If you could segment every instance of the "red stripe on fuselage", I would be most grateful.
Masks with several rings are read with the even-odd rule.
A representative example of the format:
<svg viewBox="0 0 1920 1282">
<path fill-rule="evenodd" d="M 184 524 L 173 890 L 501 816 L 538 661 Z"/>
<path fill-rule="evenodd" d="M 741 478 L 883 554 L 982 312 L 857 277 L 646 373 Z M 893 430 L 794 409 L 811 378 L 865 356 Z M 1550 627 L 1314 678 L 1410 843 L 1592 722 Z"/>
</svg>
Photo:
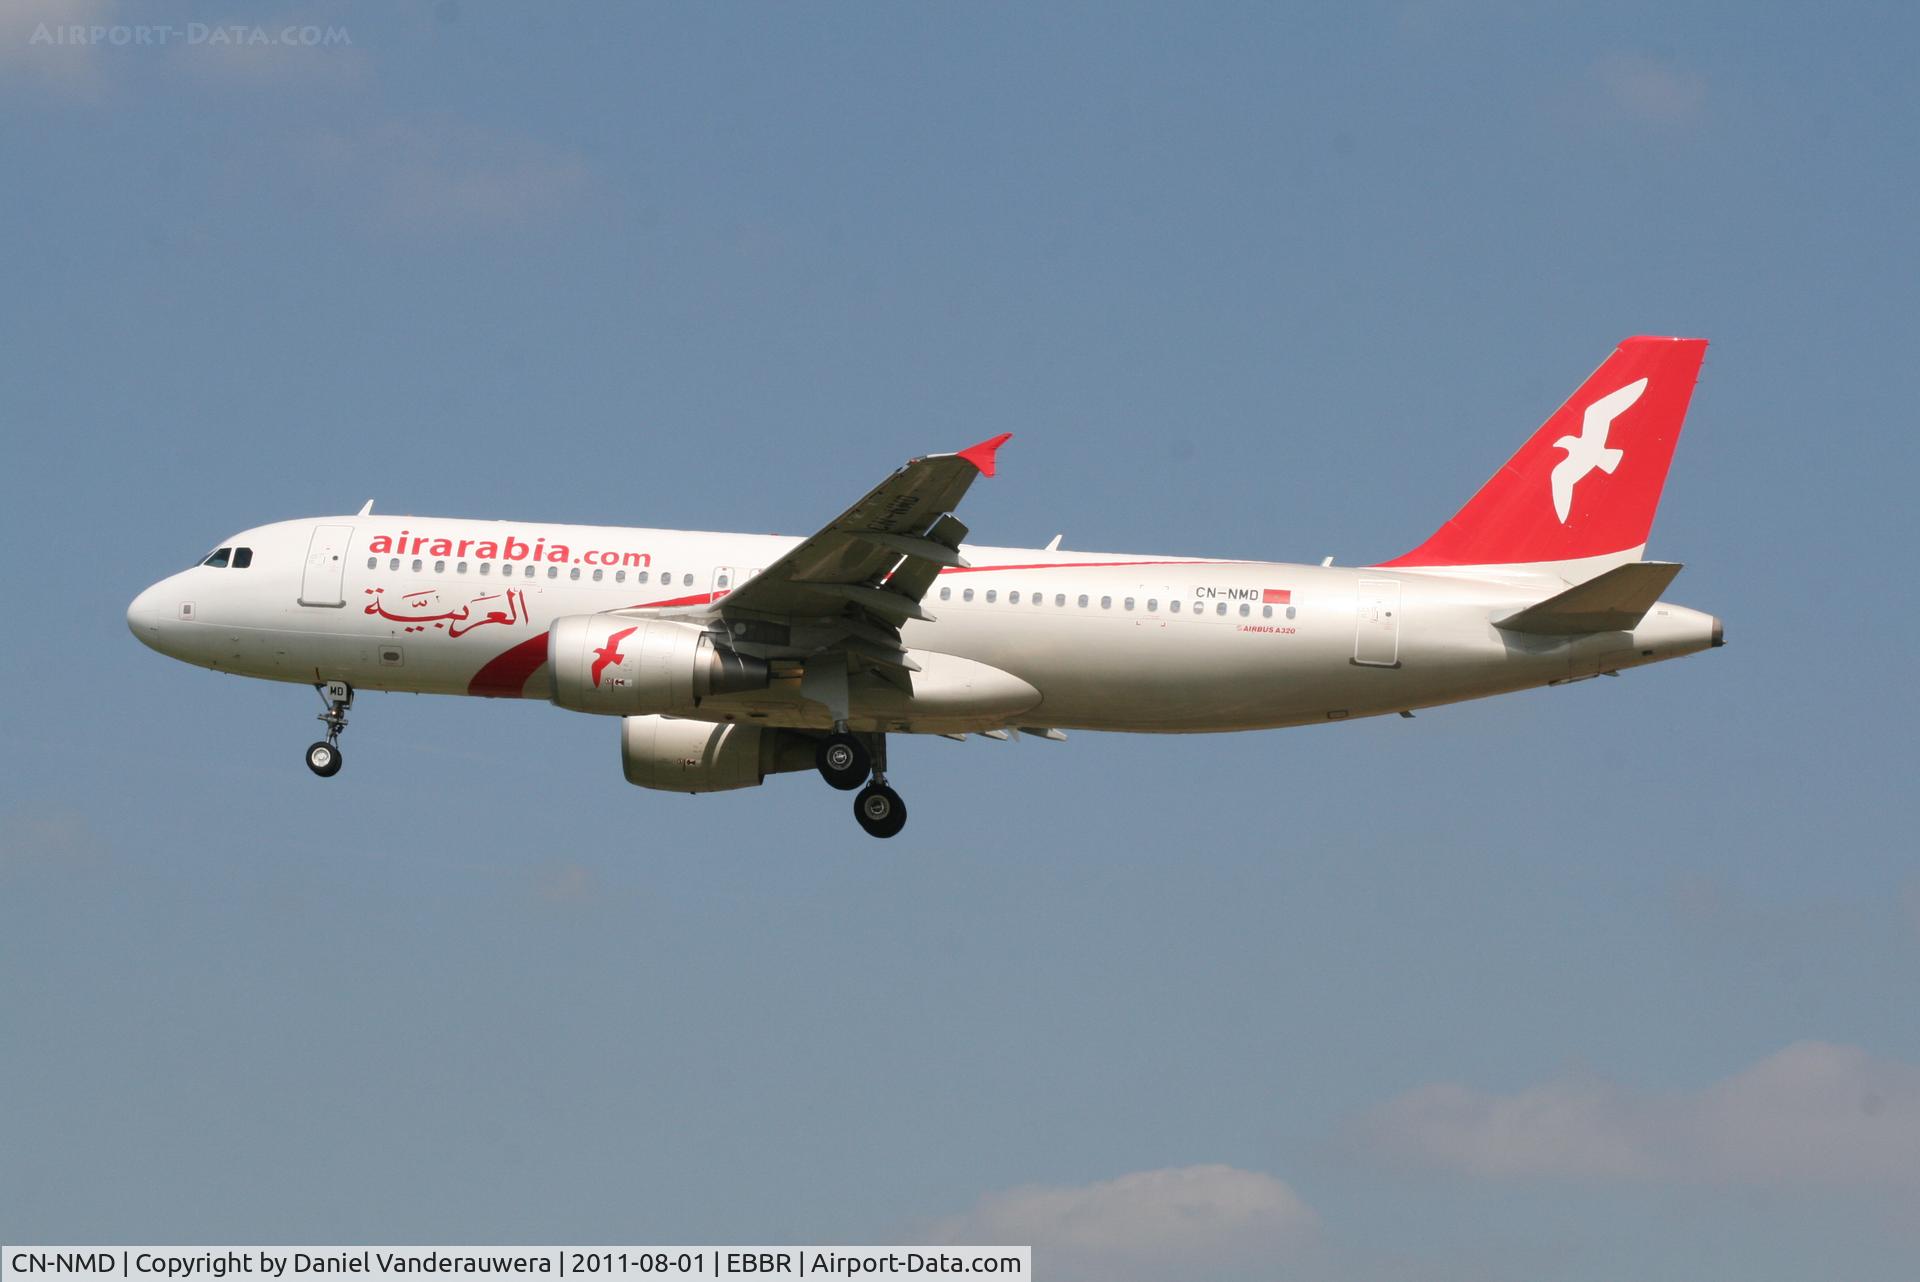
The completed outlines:
<svg viewBox="0 0 1920 1282">
<path fill-rule="evenodd" d="M 1133 561 L 1111 561 L 1056 563 L 1039 563 L 953 567 L 944 568 L 939 573 L 944 574 L 1074 568 L 1088 570 L 1132 566 L 1171 565 L 1213 565 L 1246 564 L 1241 562 L 1206 560 L 1137 560 Z"/>
<path fill-rule="evenodd" d="M 547 634 L 543 632 L 510 648 L 486 663 L 470 681 L 468 694 L 489 697 L 525 697 L 524 685 L 547 660 Z M 1171 565 L 1221 565 L 1246 563 L 1190 560 L 1139 560 L 1132 561 L 1037 563 L 944 568 L 941 574 L 1052 569 L 1093 569 L 1129 566 Z M 698 594 L 629 605 L 623 609 L 663 609 L 709 604 L 718 599 L 714 594 Z"/>
<path fill-rule="evenodd" d="M 468 694 L 487 697 L 525 697 L 525 684 L 547 660 L 547 633 L 544 631 L 515 645 L 485 663 L 470 681 Z M 671 608 L 709 603 L 712 598 L 708 593 L 637 604 L 622 608 L 631 609 Z"/>
<path fill-rule="evenodd" d="M 699 594 L 676 598 L 635 604 L 624 607 L 622 609 L 643 609 L 670 608 L 706 604 L 718 599 L 711 594 Z"/>
<path fill-rule="evenodd" d="M 488 661 L 470 680 L 468 694 L 487 697 L 525 697 L 525 683 L 547 660 L 548 635 L 544 632 L 522 641 Z"/>
</svg>

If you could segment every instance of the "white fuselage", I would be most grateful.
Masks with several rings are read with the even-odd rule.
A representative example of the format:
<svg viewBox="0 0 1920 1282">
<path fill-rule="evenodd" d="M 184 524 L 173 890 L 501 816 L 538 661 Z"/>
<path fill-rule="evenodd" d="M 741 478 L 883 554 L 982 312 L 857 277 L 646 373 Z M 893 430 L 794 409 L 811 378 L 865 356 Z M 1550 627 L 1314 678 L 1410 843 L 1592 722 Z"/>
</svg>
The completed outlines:
<svg viewBox="0 0 1920 1282">
<path fill-rule="evenodd" d="M 1718 642 L 1712 616 L 1661 602 L 1634 629 L 1564 638 L 1506 633 L 1492 623 L 1567 586 L 1551 573 L 1394 570 L 964 546 L 969 568 L 944 570 L 922 603 L 933 620 L 908 622 L 902 640 L 923 666 L 912 701 L 889 689 L 855 697 L 855 724 L 874 730 L 945 732 L 1023 726 L 1182 733 L 1292 726 L 1407 710 L 1567 680 L 1694 653 Z M 344 681 L 361 690 L 549 698 L 545 636 L 556 618 L 621 610 L 696 613 L 800 542 L 778 536 L 360 515 L 275 523 L 233 536 L 228 545 L 251 550 L 247 568 L 196 566 L 153 585 L 129 607 L 129 625 L 148 646 L 186 662 L 247 676 L 301 683 Z M 694 716 L 819 729 L 826 713 L 799 695 L 797 678 L 749 695 L 714 696 Z M 982 683 L 980 665 L 1013 680 Z"/>
</svg>

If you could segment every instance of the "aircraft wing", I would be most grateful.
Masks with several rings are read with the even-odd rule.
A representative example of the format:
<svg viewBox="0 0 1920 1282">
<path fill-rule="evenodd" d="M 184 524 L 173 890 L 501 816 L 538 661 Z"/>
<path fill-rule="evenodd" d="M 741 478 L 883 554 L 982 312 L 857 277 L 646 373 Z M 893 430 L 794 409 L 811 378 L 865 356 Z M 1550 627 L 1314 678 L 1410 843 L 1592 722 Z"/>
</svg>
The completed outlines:
<svg viewBox="0 0 1920 1282">
<path fill-rule="evenodd" d="M 977 475 L 993 476 L 995 452 L 1012 434 L 1005 434 L 956 453 L 926 456 L 908 462 L 832 522 L 714 604 L 721 614 L 815 618 L 841 616 L 853 607 L 893 627 L 923 615 L 919 602 L 940 568 L 965 565 L 956 550 L 967 529 L 951 515 Z"/>
<path fill-rule="evenodd" d="M 749 639 L 760 633 L 754 622 L 792 625 L 795 642 L 803 632 L 816 640 L 805 648 L 817 653 L 842 652 L 856 668 L 867 668 L 908 689 L 915 665 L 900 643 L 899 627 L 910 619 L 929 619 L 920 602 L 942 568 L 966 566 L 957 549 L 968 530 L 952 513 L 976 477 L 994 475 L 996 450 L 1012 435 L 1008 432 L 952 454 L 931 455 L 909 461 L 828 525 L 713 604 L 712 610 L 724 619 L 746 624 L 735 633 Z"/>
</svg>

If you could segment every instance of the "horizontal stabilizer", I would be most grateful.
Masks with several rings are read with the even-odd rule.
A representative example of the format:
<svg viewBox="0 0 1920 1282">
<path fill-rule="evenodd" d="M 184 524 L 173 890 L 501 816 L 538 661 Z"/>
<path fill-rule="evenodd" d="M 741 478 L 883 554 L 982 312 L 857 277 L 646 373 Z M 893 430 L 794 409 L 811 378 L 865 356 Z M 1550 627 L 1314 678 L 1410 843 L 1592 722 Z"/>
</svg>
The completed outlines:
<svg viewBox="0 0 1920 1282">
<path fill-rule="evenodd" d="M 1679 562 L 1628 562 L 1494 623 L 1503 630 L 1538 635 L 1573 635 L 1635 628 L 1683 568 Z"/>
</svg>

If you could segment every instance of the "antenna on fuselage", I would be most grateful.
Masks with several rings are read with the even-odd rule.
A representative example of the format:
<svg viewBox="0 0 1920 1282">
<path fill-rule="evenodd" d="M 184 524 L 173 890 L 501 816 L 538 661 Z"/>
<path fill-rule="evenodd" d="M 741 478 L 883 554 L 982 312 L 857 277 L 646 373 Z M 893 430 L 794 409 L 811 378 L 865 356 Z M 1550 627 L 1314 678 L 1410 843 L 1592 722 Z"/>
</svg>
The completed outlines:
<svg viewBox="0 0 1920 1282">
<path fill-rule="evenodd" d="M 367 516 L 372 514 L 374 501 L 373 499 L 369 498 L 358 511 L 357 516 Z"/>
<path fill-rule="evenodd" d="M 1045 546 L 1043 550 L 1051 552 L 1059 550 L 1060 545 L 1063 538 L 1063 533 L 1057 533 Z"/>
</svg>

